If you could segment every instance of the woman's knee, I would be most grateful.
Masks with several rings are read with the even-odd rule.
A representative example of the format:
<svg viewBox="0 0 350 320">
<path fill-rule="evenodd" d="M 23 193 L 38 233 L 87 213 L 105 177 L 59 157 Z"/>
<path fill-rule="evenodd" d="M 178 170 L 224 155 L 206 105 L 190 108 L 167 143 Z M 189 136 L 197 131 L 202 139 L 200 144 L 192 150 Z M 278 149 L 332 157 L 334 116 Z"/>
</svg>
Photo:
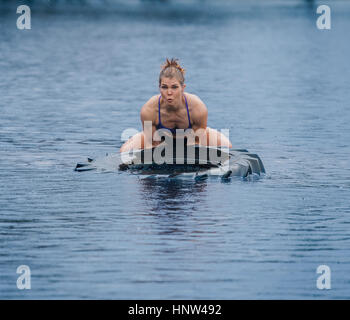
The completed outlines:
<svg viewBox="0 0 350 320">
<path fill-rule="evenodd" d="M 207 141 L 209 146 L 223 146 L 227 147 L 232 148 L 232 144 L 230 143 L 229 138 L 220 132 L 214 129 L 207 127 Z"/>
<path fill-rule="evenodd" d="M 144 147 L 144 136 L 143 132 L 140 132 L 136 134 L 123 144 L 121 148 L 120 147 L 120 152 L 126 152 L 132 150 L 136 150 L 143 149 Z"/>
</svg>

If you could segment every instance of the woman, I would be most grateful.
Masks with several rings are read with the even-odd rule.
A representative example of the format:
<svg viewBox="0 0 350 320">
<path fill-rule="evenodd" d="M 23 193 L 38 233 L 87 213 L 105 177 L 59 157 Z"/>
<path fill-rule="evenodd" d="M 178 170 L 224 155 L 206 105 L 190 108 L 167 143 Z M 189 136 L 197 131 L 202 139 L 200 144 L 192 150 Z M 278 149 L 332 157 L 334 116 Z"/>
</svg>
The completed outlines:
<svg viewBox="0 0 350 320">
<path fill-rule="evenodd" d="M 141 120 L 143 127 L 143 131 L 135 135 L 122 145 L 120 152 L 153 147 L 161 143 L 159 136 L 155 133 L 159 129 L 173 135 L 175 139 L 181 136 L 175 129 L 193 129 L 185 132 L 190 132 L 197 137 L 192 140 L 203 145 L 233 147 L 227 137 L 215 130 L 207 127 L 207 121 L 208 113 L 207 108 L 200 98 L 193 94 L 184 93 L 185 86 L 184 79 L 185 70 L 178 64 L 177 59 L 166 60 L 165 64 L 162 66 L 159 78 L 159 83 L 160 95 L 152 96 L 141 109 Z M 151 124 L 151 130 L 146 130 L 145 124 Z"/>
</svg>

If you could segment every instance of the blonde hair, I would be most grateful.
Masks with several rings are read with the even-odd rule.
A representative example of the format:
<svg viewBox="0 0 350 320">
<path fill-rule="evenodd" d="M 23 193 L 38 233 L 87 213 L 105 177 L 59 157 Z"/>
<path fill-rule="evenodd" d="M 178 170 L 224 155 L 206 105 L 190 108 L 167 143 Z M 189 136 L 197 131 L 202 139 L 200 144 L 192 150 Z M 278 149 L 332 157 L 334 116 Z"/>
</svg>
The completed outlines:
<svg viewBox="0 0 350 320">
<path fill-rule="evenodd" d="M 185 79 L 184 77 L 185 73 L 185 69 L 181 67 L 179 63 L 178 64 L 178 59 L 172 58 L 170 61 L 167 57 L 165 62 L 161 67 L 161 71 L 159 77 L 159 87 L 161 83 L 161 79 L 164 77 L 171 78 L 175 78 L 180 82 L 181 86 L 184 84 Z"/>
</svg>

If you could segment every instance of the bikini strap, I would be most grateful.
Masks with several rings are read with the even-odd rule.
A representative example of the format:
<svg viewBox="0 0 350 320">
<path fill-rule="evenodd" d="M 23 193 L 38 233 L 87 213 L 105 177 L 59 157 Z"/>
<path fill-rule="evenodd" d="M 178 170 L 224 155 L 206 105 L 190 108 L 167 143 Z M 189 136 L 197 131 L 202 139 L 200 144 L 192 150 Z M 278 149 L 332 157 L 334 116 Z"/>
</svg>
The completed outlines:
<svg viewBox="0 0 350 320">
<path fill-rule="evenodd" d="M 192 128 L 190 117 L 190 115 L 188 105 L 186 96 L 184 95 L 186 107 L 187 108 L 187 112 L 189 124 L 189 128 Z"/>
<path fill-rule="evenodd" d="M 188 105 L 187 99 L 185 95 L 183 95 L 185 99 L 185 102 L 187 111 L 189 126 L 188 128 L 192 128 L 190 116 Z M 160 105 L 160 103 L 161 96 L 160 94 L 158 101 L 158 117 L 159 121 L 158 125 L 159 127 L 163 127 L 163 125 L 161 123 Z"/>
<path fill-rule="evenodd" d="M 161 121 L 160 108 L 160 102 L 161 96 L 160 94 L 158 101 L 158 115 L 159 121 L 158 126 L 161 127 L 162 127 Z"/>
</svg>

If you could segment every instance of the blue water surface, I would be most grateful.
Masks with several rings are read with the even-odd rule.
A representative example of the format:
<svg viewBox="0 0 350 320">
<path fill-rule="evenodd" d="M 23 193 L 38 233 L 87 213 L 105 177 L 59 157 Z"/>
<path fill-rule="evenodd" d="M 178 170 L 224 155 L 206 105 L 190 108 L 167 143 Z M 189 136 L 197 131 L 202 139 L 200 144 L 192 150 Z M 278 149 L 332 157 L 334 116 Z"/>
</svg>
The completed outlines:
<svg viewBox="0 0 350 320">
<path fill-rule="evenodd" d="M 331 1 L 332 22 L 331 30 L 319 30 L 316 26 L 318 1 L 195 1 L 178 3 L 174 0 L 166 3 L 111 1 L 104 6 L 92 1 L 85 6 L 62 4 L 56 6 L 38 5 L 32 7 L 32 30 L 16 29 L 16 2 L 2 2 L 0 20 L 0 299 L 332 299 L 350 299 L 350 85 L 350 1 Z M 158 74 L 165 57 L 178 57 L 186 70 L 186 91 L 198 95 L 209 108 L 209 127 L 230 129 L 230 138 L 235 148 L 246 148 L 261 156 L 268 175 L 258 180 L 207 181 L 148 179 L 122 172 L 74 172 L 75 163 L 116 152 L 122 144 L 121 133 L 128 128 L 141 129 L 139 114 L 141 106 L 158 91 Z M 331 270 L 331 290 L 319 290 L 316 285 L 318 265 L 328 265 Z M 25 264 L 31 269 L 31 290 L 18 290 L 16 268 Z"/>
</svg>

